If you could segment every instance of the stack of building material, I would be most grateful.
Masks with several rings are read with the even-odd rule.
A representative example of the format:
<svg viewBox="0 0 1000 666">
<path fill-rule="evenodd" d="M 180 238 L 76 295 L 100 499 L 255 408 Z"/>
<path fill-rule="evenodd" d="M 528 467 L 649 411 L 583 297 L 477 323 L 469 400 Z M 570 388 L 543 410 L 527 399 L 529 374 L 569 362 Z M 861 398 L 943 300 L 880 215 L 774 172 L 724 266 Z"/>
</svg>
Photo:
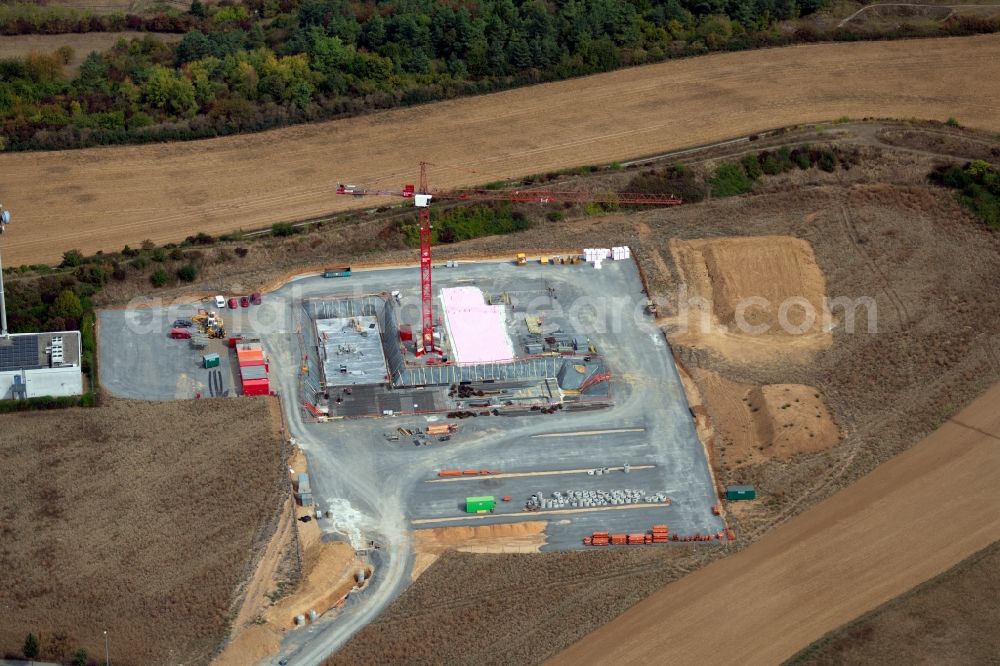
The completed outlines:
<svg viewBox="0 0 1000 666">
<path fill-rule="evenodd" d="M 629 246 L 622 246 L 618 247 L 611 247 L 611 259 L 615 261 L 627 259 L 631 258 L 631 254 Z"/>
<path fill-rule="evenodd" d="M 612 545 L 627 545 L 627 534 L 612 534 L 610 537 Z"/>
<path fill-rule="evenodd" d="M 652 535 L 651 543 L 666 543 L 669 539 L 669 531 L 667 525 L 654 525 L 652 529 Z"/>
<path fill-rule="evenodd" d="M 586 248 L 583 250 L 585 261 L 589 263 L 595 263 L 595 265 L 611 257 L 611 250 L 608 248 Z"/>
</svg>

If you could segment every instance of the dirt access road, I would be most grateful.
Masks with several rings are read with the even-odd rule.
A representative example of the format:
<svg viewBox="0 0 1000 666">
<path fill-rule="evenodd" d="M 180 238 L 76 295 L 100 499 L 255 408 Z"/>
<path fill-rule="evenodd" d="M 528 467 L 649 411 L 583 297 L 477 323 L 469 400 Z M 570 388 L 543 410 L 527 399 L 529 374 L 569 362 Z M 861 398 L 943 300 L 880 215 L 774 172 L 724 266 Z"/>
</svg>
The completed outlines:
<svg viewBox="0 0 1000 666">
<path fill-rule="evenodd" d="M 810 45 L 692 58 L 494 94 L 342 120 L 198 142 L 0 155 L 4 202 L 14 213 L 15 226 L 4 240 L 4 258 L 9 265 L 57 261 L 65 249 L 113 250 L 148 239 L 159 242 L 176 241 L 199 231 L 214 234 L 316 216 L 378 202 L 334 196 L 337 181 L 394 188 L 415 180 L 420 159 L 440 165 L 431 170 L 431 187 L 447 188 L 673 150 L 718 141 L 772 127 L 851 116 L 954 118 L 988 130 L 1000 130 L 1000 35 L 948 39 Z"/>
<path fill-rule="evenodd" d="M 739 554 L 720 560 L 667 586 L 550 661 L 554 664 L 654 662 L 666 655 L 678 663 L 742 664 L 747 663 L 780 663 L 821 636 L 941 572 L 1000 538 L 1000 499 L 993 483 L 1000 469 L 1000 383 L 928 437 L 851 486 L 781 526 Z"/>
</svg>

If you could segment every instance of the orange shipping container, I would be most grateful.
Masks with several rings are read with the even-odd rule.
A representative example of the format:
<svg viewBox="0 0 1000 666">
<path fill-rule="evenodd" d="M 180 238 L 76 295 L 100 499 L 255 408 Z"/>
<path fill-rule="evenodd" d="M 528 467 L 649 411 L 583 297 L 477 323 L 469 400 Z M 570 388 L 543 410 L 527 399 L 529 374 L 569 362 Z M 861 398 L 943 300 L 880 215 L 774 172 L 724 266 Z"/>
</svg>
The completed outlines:
<svg viewBox="0 0 1000 666">
<path fill-rule="evenodd" d="M 263 351 L 258 349 L 259 350 L 237 350 L 237 355 L 238 359 L 241 364 L 254 361 L 264 362 L 264 358 Z"/>
</svg>

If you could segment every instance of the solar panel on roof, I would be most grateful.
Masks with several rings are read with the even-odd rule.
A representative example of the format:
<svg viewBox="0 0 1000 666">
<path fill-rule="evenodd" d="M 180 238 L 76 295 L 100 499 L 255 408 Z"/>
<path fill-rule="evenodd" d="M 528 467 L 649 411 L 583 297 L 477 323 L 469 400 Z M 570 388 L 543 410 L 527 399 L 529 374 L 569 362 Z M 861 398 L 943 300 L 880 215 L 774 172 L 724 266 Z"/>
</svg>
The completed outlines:
<svg viewBox="0 0 1000 666">
<path fill-rule="evenodd" d="M 9 337 L 10 344 L 0 344 L 0 371 L 7 371 L 25 369 L 38 369 L 44 367 L 40 362 L 38 350 L 38 335 L 18 335 Z"/>
</svg>

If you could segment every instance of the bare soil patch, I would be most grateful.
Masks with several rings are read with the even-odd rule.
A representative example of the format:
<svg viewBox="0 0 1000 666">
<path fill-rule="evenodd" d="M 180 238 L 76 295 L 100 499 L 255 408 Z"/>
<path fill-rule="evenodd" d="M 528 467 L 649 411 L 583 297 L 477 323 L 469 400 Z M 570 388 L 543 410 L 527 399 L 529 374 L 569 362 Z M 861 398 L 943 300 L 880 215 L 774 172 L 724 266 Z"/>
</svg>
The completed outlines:
<svg viewBox="0 0 1000 666">
<path fill-rule="evenodd" d="M 5 651 L 18 653 L 28 631 L 42 635 L 43 655 L 54 661 L 72 656 L 44 652 L 58 634 L 69 648 L 85 647 L 91 655 L 104 654 L 103 630 L 109 631 L 113 662 L 124 664 L 205 664 L 227 635 L 234 605 L 277 524 L 285 488 L 282 442 L 272 430 L 267 399 L 214 400 L 150 403 L 105 399 L 99 408 L 0 415 L 0 456 L 5 462 L 0 485 L 0 568 L 5 574 L 0 595 L 0 643 Z"/>
<path fill-rule="evenodd" d="M 116 250 L 126 243 L 177 241 L 197 232 L 218 233 L 319 216 L 339 210 L 379 205 L 378 201 L 334 196 L 337 181 L 396 187 L 415 178 L 420 159 L 439 165 L 431 173 L 433 188 L 448 188 L 586 164 L 604 163 L 727 139 L 777 126 L 814 122 L 839 117 L 877 117 L 968 118 L 984 129 L 1000 129 L 1000 35 L 945 39 L 810 45 L 685 59 L 583 78 L 355 118 L 197 142 L 89 149 L 81 151 L 0 155 L 0 169 L 5 175 L 6 201 L 22 230 L 5 239 L 5 259 L 10 266 L 58 260 L 65 249 Z"/>
<path fill-rule="evenodd" d="M 148 33 L 131 31 L 115 32 L 70 33 L 51 35 L 27 35 L 5 36 L 0 41 L 0 58 L 22 58 L 32 53 L 50 54 L 62 46 L 70 46 L 73 50 L 73 56 L 66 66 L 67 75 L 75 75 L 79 67 L 90 52 L 95 51 L 102 52 L 111 48 L 121 39 L 130 40 L 134 38 L 141 39 L 145 37 L 168 43 L 180 41 L 182 34 L 168 33 Z"/>
<path fill-rule="evenodd" d="M 879 140 L 889 145 L 938 154 L 951 155 L 969 160 L 978 159 L 995 162 L 1000 158 L 1000 149 L 995 143 L 976 139 L 963 132 L 944 129 L 932 131 L 899 127 L 888 127 L 878 131 L 877 136 Z"/>
<path fill-rule="evenodd" d="M 1000 635 L 996 630 L 996 621 L 1000 614 L 1000 542 L 996 542 L 947 571 L 827 635 L 785 663 L 806 666 L 829 666 L 864 663 L 994 664 L 1000 656 Z"/>
<path fill-rule="evenodd" d="M 682 284 L 687 289 L 679 294 L 676 316 L 662 318 L 672 338 L 684 344 L 712 349 L 729 359 L 762 362 L 773 359 L 782 360 L 791 353 L 803 356 L 830 346 L 833 337 L 824 328 L 826 287 L 824 277 L 816 264 L 812 249 L 806 241 L 790 237 L 765 236 L 757 237 L 669 241 L 669 247 Z"/>
<path fill-rule="evenodd" d="M 540 547 L 546 543 L 545 531 L 548 521 L 527 521 L 527 522 L 467 527 L 432 528 L 417 530 L 414 534 L 414 549 L 417 555 L 411 579 L 415 580 L 446 551 L 451 550 L 470 553 L 524 553 L 539 552 Z"/>
<path fill-rule="evenodd" d="M 786 459 L 801 453 L 810 453 L 828 449 L 839 440 L 839 433 L 818 393 L 810 386 L 790 384 L 765 385 L 748 396 L 748 401 L 756 401 L 758 392 L 764 403 L 767 415 L 766 424 L 760 427 L 765 449 L 771 456 Z"/>
<path fill-rule="evenodd" d="M 213 666 L 238 666 L 259 661 L 278 652 L 284 633 L 295 628 L 295 616 L 302 615 L 308 618 L 312 609 L 322 616 L 336 605 L 338 601 L 357 586 L 355 575 L 361 569 L 370 572 L 370 567 L 360 560 L 349 543 L 323 540 L 317 520 L 303 522 L 297 519 L 314 513 L 311 507 L 300 507 L 289 494 L 286 500 L 280 526 L 287 526 L 288 534 L 275 533 L 257 570 L 250 589 L 258 595 L 252 597 L 248 595 L 233 626 L 233 634 L 224 651 L 213 660 Z M 287 471 L 291 482 L 300 473 L 308 471 L 306 455 L 295 446 L 288 459 Z M 293 579 L 281 570 L 282 563 L 291 556 L 301 563 L 302 575 Z"/>
<path fill-rule="evenodd" d="M 823 451 L 835 445 L 840 439 L 839 431 L 819 393 L 812 386 L 784 384 L 758 386 L 731 381 L 717 373 L 703 368 L 692 368 L 706 409 L 715 426 L 715 437 L 704 442 L 714 449 L 711 457 L 717 470 L 762 463 L 772 458 L 787 460 L 799 454 Z"/>
<path fill-rule="evenodd" d="M 571 664 L 592 659 L 594 655 L 614 655 L 615 662 L 646 663 L 670 653 L 686 661 L 722 664 L 779 663 L 828 631 L 925 581 L 1000 538 L 1000 499 L 992 482 L 1000 470 L 1000 411 L 1000 389 L 997 385 L 933 434 L 846 489 L 770 532 L 744 551 L 714 563 L 670 585 L 550 661 L 554 664 Z M 719 627 L 725 627 L 725 642 L 720 645 Z"/>
</svg>

